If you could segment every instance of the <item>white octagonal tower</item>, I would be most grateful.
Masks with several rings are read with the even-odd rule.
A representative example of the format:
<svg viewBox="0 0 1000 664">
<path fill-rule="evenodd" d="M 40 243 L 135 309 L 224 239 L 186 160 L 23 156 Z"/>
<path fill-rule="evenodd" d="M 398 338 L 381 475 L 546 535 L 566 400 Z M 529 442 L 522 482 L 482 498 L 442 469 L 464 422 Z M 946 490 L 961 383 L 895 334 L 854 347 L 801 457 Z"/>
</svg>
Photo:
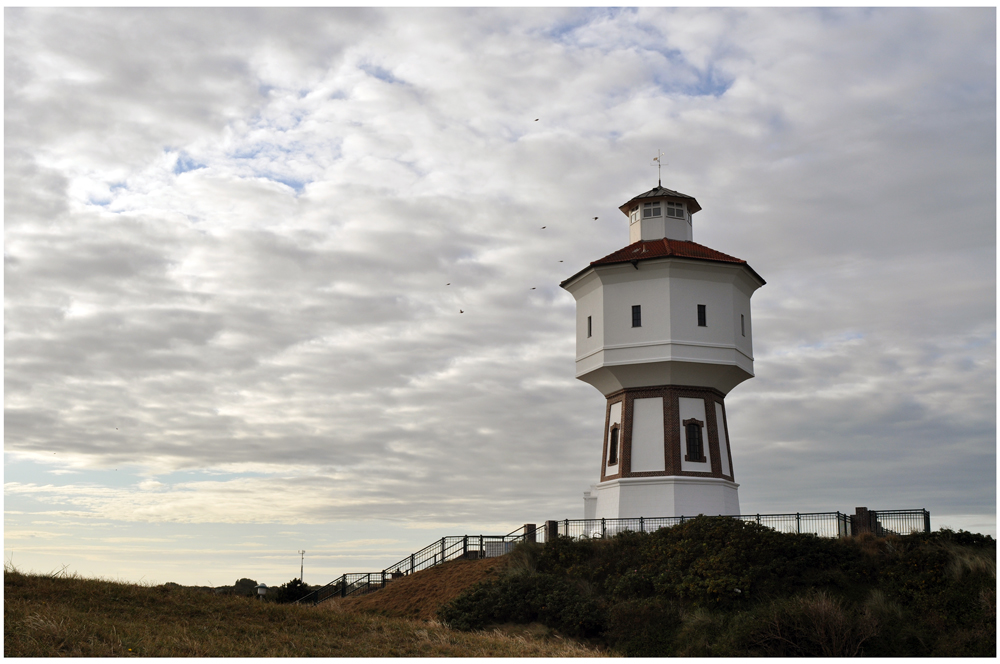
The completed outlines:
<svg viewBox="0 0 1000 664">
<path fill-rule="evenodd" d="M 629 245 L 595 262 L 560 284 L 577 299 L 576 377 L 598 388 L 607 398 L 600 480 L 585 495 L 585 518 L 608 518 L 740 514 L 737 487 L 732 465 L 724 399 L 732 388 L 753 376 L 752 335 L 750 301 L 753 292 L 766 283 L 746 262 L 693 242 L 691 216 L 702 208 L 693 197 L 659 186 L 624 203 L 620 209 L 629 219 Z"/>
</svg>

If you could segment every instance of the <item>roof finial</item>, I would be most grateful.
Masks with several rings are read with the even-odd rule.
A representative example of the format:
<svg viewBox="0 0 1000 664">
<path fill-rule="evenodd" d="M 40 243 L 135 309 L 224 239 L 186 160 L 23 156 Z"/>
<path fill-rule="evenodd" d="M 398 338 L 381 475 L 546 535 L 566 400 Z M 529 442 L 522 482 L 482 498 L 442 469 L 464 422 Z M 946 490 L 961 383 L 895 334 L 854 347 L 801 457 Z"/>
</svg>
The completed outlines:
<svg viewBox="0 0 1000 664">
<path fill-rule="evenodd" d="M 658 156 L 654 158 L 653 162 L 657 162 L 658 170 L 658 186 L 662 188 L 661 170 L 662 160 L 662 156 L 665 156 L 665 153 L 664 153 L 658 149 Z"/>
</svg>

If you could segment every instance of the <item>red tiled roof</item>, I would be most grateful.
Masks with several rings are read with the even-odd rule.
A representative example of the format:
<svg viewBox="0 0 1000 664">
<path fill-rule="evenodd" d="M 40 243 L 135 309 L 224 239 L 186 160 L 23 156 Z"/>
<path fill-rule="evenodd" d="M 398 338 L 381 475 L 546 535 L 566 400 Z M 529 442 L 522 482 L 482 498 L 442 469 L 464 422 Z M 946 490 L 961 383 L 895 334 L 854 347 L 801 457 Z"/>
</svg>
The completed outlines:
<svg viewBox="0 0 1000 664">
<path fill-rule="evenodd" d="M 591 262 L 591 266 L 605 265 L 619 263 L 629 263 L 648 259 L 672 257 L 739 264 L 743 265 L 760 280 L 765 282 L 744 260 L 731 256 L 691 241 L 672 240 L 664 238 L 650 241 L 638 241 L 614 252 L 598 260 Z M 565 284 L 589 268 L 585 269 L 563 282 Z"/>
<path fill-rule="evenodd" d="M 665 238 L 649 241 L 638 241 L 590 264 L 596 265 L 626 262 L 651 258 L 672 257 L 680 257 L 725 262 L 747 264 L 744 260 L 730 256 L 707 247 L 690 241 L 672 240 Z"/>
</svg>

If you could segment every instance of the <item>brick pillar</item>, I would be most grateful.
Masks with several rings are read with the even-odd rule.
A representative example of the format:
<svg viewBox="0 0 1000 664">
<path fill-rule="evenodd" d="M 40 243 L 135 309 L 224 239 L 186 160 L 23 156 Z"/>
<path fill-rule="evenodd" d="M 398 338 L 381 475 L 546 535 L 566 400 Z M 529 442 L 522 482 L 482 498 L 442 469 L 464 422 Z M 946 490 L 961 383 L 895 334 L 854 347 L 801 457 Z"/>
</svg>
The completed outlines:
<svg viewBox="0 0 1000 664">
<path fill-rule="evenodd" d="M 554 541 L 558 536 L 558 522 L 554 520 L 547 520 L 544 527 L 545 529 L 545 541 L 548 542 Z"/>
<path fill-rule="evenodd" d="M 872 516 L 867 507 L 856 507 L 856 511 L 851 523 L 851 535 L 857 535 L 866 532 L 872 532 Z"/>
<path fill-rule="evenodd" d="M 529 542 L 536 542 L 536 524 L 524 524 L 524 541 Z"/>
</svg>

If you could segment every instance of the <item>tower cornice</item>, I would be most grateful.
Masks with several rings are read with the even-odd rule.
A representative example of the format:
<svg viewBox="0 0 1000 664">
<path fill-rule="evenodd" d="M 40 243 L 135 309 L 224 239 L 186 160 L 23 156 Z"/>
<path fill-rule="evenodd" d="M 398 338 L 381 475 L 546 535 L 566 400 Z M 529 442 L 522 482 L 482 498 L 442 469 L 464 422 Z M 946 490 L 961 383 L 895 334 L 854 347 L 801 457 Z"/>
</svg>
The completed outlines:
<svg viewBox="0 0 1000 664">
<path fill-rule="evenodd" d="M 717 263 L 725 263 L 742 266 L 763 286 L 766 282 L 746 261 L 723 253 L 692 241 L 672 240 L 664 238 L 661 239 L 635 242 L 604 257 L 597 260 L 559 284 L 563 289 L 595 267 L 607 265 L 630 263 L 637 267 L 640 262 L 657 259 L 676 258 Z"/>
</svg>

